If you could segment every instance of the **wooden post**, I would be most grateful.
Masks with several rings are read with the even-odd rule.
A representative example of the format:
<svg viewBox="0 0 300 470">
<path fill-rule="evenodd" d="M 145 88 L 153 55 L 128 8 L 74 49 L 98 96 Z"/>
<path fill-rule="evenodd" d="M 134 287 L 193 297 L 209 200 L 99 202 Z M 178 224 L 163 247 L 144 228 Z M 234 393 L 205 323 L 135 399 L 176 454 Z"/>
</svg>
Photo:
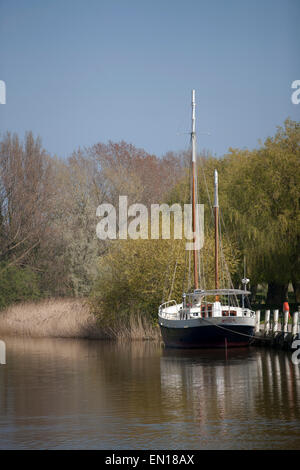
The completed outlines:
<svg viewBox="0 0 300 470">
<path fill-rule="evenodd" d="M 278 310 L 274 310 L 273 315 L 273 332 L 274 334 L 277 333 L 278 329 L 278 322 L 279 314 L 279 310 L 277 309 Z"/>
<path fill-rule="evenodd" d="M 298 333 L 298 311 L 297 311 L 293 313 L 292 322 L 292 336 L 296 336 Z"/>
<path fill-rule="evenodd" d="M 283 332 L 286 333 L 288 332 L 288 323 L 289 315 L 289 311 L 284 311 L 283 324 Z"/>
<path fill-rule="evenodd" d="M 259 333 L 260 331 L 260 310 L 258 310 L 256 311 L 255 324 L 255 333 Z"/>
<path fill-rule="evenodd" d="M 270 310 L 266 310 L 265 313 L 265 320 L 264 331 L 266 335 L 269 334 L 270 326 Z"/>
</svg>

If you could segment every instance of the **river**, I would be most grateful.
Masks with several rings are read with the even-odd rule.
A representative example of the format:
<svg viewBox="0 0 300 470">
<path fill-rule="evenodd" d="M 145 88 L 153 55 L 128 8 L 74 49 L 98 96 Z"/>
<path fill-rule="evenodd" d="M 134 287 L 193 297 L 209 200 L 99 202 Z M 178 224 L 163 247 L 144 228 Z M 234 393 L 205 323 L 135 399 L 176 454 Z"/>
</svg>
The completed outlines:
<svg viewBox="0 0 300 470">
<path fill-rule="evenodd" d="M 122 344 L 100 341 L 61 339 L 33 339 L 8 337 L 3 339 L 6 344 L 6 365 L 0 365 L 0 449 L 7 449 L 247 449 L 300 449 L 300 366 L 291 362 L 291 353 L 261 348 L 233 349 L 226 351 L 200 350 L 189 351 L 177 350 L 167 350 L 152 342 L 141 342 Z"/>
</svg>

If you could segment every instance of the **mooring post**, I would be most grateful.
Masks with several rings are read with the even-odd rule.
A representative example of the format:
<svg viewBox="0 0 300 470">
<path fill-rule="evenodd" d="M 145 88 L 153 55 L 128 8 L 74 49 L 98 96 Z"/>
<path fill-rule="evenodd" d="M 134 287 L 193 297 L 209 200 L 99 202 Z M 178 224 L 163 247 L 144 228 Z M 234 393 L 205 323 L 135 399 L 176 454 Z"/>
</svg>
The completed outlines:
<svg viewBox="0 0 300 470">
<path fill-rule="evenodd" d="M 265 313 L 265 322 L 264 329 L 265 335 L 269 334 L 270 326 L 270 310 L 266 310 Z"/>
<path fill-rule="evenodd" d="M 259 333 L 260 331 L 260 310 L 258 310 L 256 311 L 255 324 L 255 333 Z"/>
<path fill-rule="evenodd" d="M 297 311 L 293 313 L 292 322 L 292 337 L 297 336 L 298 332 L 298 311 Z"/>
<path fill-rule="evenodd" d="M 288 325 L 289 315 L 289 311 L 285 310 L 284 312 L 283 319 L 283 332 L 285 335 L 288 331 Z"/>
<path fill-rule="evenodd" d="M 276 334 L 278 330 L 278 325 L 279 311 L 277 308 L 275 311 L 274 309 L 273 316 L 273 334 Z"/>
</svg>

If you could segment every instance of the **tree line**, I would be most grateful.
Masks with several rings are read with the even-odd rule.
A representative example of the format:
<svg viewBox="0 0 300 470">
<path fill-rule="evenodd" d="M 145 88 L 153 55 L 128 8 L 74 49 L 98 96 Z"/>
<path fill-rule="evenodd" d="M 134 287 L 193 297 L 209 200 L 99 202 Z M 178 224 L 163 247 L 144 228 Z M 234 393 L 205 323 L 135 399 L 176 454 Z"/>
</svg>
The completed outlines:
<svg viewBox="0 0 300 470">
<path fill-rule="evenodd" d="M 134 311 L 147 313 L 155 318 L 157 305 L 170 294 L 170 285 L 174 297 L 180 296 L 183 286 L 188 287 L 189 280 L 185 274 L 188 261 L 183 242 L 178 240 L 99 240 L 96 235 L 96 207 L 103 202 L 110 203 L 117 207 L 119 195 L 128 195 L 128 204 L 142 203 L 149 207 L 153 203 L 189 203 L 189 156 L 187 152 L 169 152 L 160 158 L 125 142 L 100 143 L 75 151 L 67 160 L 52 156 L 43 149 L 41 141 L 29 132 L 22 141 L 17 135 L 8 133 L 2 136 L 0 142 L 0 308 L 16 301 L 46 297 L 81 296 L 89 298 L 93 309 L 105 321 L 116 313 L 116 320 Z M 300 175 L 300 123 L 286 119 L 283 127 L 253 150 L 230 149 L 221 159 L 207 154 L 198 155 L 198 181 L 200 202 L 205 204 L 205 245 L 201 256 L 206 260 L 206 284 L 210 287 L 213 277 L 213 235 L 210 228 L 210 202 L 213 198 L 213 172 L 216 167 L 220 174 L 219 187 L 224 250 L 234 283 L 239 284 L 243 271 L 243 261 L 246 257 L 247 272 L 254 295 L 259 285 L 267 285 L 267 302 L 272 303 L 282 302 L 287 297 L 289 284 L 293 286 L 296 302 L 300 302 L 300 271 L 299 252 L 300 222 L 299 199 Z"/>
<path fill-rule="evenodd" d="M 137 201 L 146 204 L 160 200 L 166 188 L 172 187 L 179 177 L 181 161 L 171 152 L 160 159 L 125 142 L 103 144 L 99 143 L 91 147 L 77 150 L 66 160 L 51 156 L 43 149 L 40 138 L 35 138 L 30 131 L 22 141 L 16 134 L 8 133 L 2 136 L 0 143 L 0 308 L 20 300 L 67 296 L 88 296 L 98 273 L 99 260 L 108 252 L 109 247 L 107 242 L 99 240 L 96 236 L 96 207 L 105 201 L 117 206 L 119 194 L 127 194 L 129 204 Z"/>
</svg>

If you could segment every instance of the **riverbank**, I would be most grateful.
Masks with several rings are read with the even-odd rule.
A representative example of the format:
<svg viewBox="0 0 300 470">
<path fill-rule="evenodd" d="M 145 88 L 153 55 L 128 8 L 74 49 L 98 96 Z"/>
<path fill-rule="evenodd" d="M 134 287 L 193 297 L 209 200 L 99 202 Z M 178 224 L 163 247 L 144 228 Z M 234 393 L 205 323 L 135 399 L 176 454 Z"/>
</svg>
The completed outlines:
<svg viewBox="0 0 300 470">
<path fill-rule="evenodd" d="M 151 325 L 140 316 L 131 317 L 128 327 L 108 327 L 104 329 L 96 318 L 90 311 L 88 302 L 82 299 L 63 298 L 65 299 L 49 299 L 37 302 L 30 302 L 14 304 L 4 310 L 0 311 L 0 335 L 22 336 L 31 337 L 68 338 L 105 339 L 111 339 L 120 341 L 127 340 L 159 340 L 160 336 L 159 329 Z"/>
</svg>

